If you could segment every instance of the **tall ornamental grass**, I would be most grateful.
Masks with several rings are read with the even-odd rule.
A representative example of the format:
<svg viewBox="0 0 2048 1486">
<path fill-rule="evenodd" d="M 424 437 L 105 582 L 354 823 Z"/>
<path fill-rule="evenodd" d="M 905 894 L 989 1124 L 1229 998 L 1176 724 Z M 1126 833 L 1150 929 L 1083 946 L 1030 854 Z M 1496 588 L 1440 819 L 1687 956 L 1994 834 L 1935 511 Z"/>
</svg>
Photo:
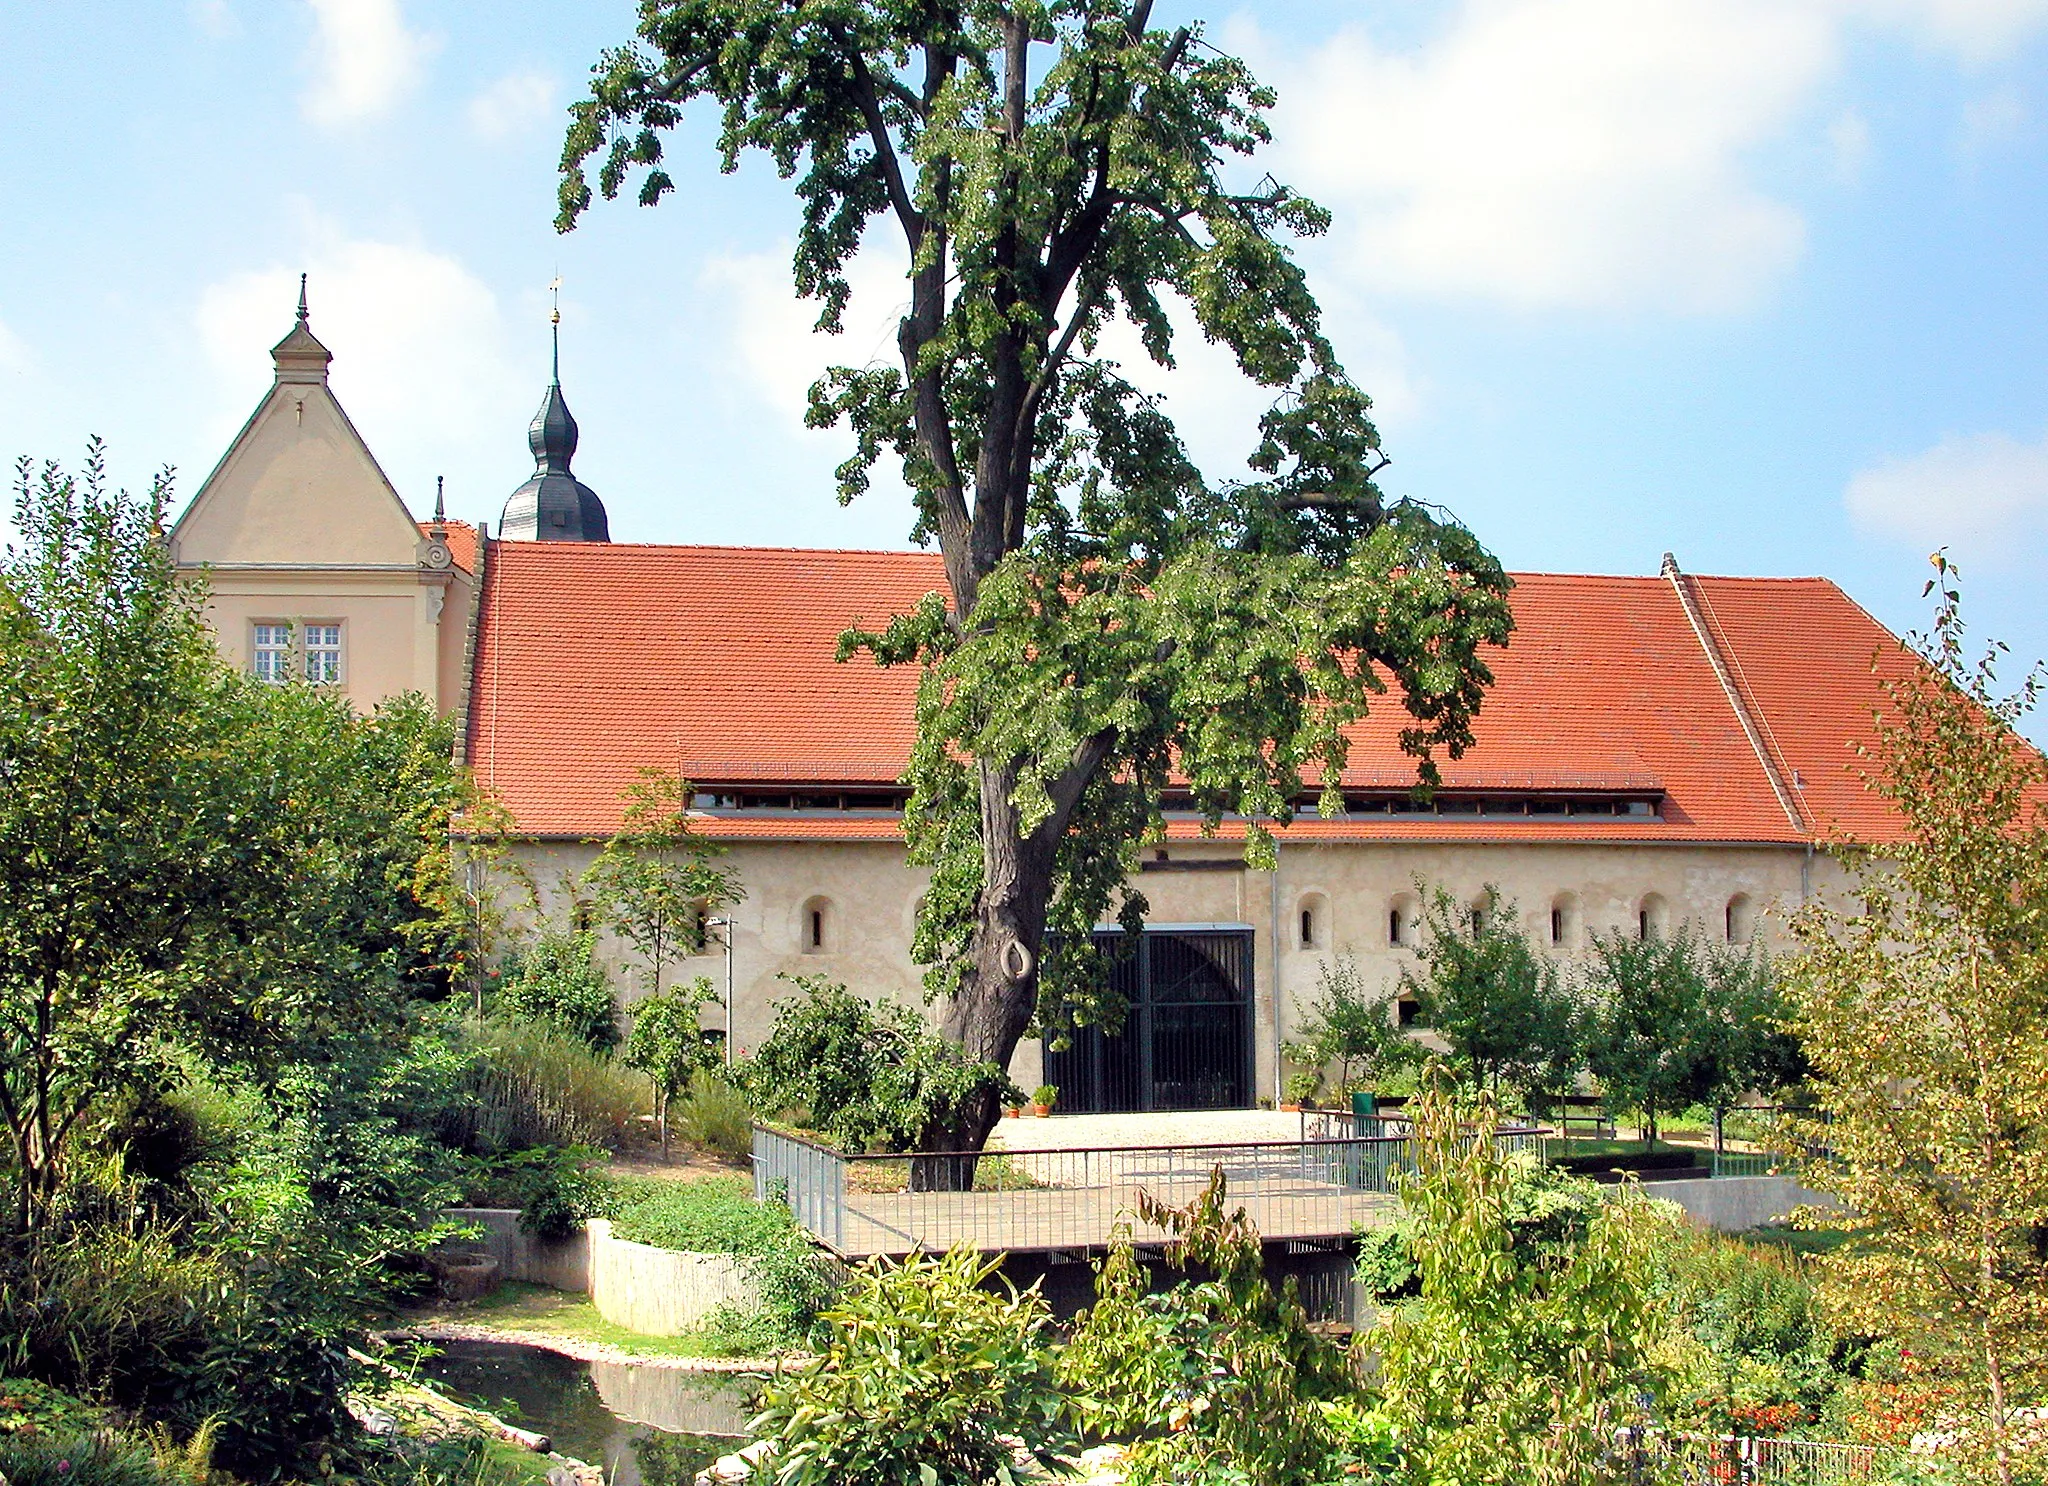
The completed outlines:
<svg viewBox="0 0 2048 1486">
<path fill-rule="evenodd" d="M 539 1023 L 487 1021 L 465 1024 L 479 1055 L 467 1074 L 466 1096 L 445 1115 L 444 1140 L 477 1153 L 522 1149 L 543 1145 L 624 1147 L 645 1104 L 644 1084 L 636 1075 L 564 1032 Z"/>
</svg>

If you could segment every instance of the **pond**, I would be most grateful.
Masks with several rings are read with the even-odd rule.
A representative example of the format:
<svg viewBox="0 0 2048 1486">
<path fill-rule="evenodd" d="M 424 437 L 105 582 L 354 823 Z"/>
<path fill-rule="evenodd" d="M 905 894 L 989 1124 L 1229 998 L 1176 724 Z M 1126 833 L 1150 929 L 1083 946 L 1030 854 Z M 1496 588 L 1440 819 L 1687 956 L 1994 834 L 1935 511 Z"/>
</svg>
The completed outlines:
<svg viewBox="0 0 2048 1486">
<path fill-rule="evenodd" d="M 696 1472 L 738 1446 L 758 1382 L 742 1375 L 701 1373 L 653 1365 L 578 1360 L 540 1347 L 511 1343 L 454 1340 L 436 1343 L 438 1353 L 421 1364 L 421 1374 L 463 1402 L 487 1410 L 509 1423 L 551 1436 L 556 1452 L 603 1468 L 614 1486 L 689 1486 Z"/>
</svg>

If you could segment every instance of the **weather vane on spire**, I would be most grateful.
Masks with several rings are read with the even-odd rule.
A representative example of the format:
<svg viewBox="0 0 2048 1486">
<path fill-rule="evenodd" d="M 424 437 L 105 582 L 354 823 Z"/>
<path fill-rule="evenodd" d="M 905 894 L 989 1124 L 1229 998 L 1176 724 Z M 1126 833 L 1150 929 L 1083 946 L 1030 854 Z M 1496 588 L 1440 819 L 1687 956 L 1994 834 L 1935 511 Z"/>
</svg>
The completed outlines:
<svg viewBox="0 0 2048 1486">
<path fill-rule="evenodd" d="M 550 282 L 549 289 L 553 303 L 551 314 L 552 360 L 551 369 L 553 383 L 559 386 L 559 326 L 561 318 L 559 308 L 559 291 L 562 281 L 559 273 Z"/>
</svg>

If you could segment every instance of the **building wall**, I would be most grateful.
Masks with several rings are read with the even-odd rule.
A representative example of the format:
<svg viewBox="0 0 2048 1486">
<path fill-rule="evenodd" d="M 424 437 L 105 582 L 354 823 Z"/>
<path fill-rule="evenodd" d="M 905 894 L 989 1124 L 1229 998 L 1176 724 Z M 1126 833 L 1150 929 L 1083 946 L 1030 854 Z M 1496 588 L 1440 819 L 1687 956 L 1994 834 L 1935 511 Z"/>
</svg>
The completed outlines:
<svg viewBox="0 0 2048 1486">
<path fill-rule="evenodd" d="M 1388 944 L 1388 910 L 1397 898 L 1416 899 L 1418 878 L 1470 903 L 1491 882 L 1515 903 L 1538 944 L 1548 944 L 1552 901 L 1569 893 L 1579 907 L 1566 955 L 1583 956 L 1593 931 L 1634 930 L 1641 905 L 1652 893 L 1664 901 L 1668 929 L 1690 919 L 1712 940 L 1721 937 L 1730 898 L 1745 895 L 1765 943 L 1781 942 L 1783 917 L 1809 892 L 1834 892 L 1843 880 L 1835 863 L 1796 847 L 1357 843 L 1282 846 L 1277 873 L 1250 872 L 1221 844 L 1169 847 L 1139 878 L 1154 924 L 1232 924 L 1252 929 L 1255 961 L 1256 1093 L 1275 1096 L 1279 1046 L 1291 1037 L 1316 989 L 1319 968 L 1332 957 L 1350 955 L 1372 985 L 1390 987 L 1417 961 L 1412 948 Z M 823 974 L 862 993 L 922 1006 L 922 971 L 908 953 L 916 901 L 929 879 L 893 843 L 789 842 L 736 843 L 727 859 L 746 888 L 747 898 L 733 909 L 734 1046 L 756 1047 L 772 1025 L 774 1002 L 793 991 L 780 975 Z M 524 843 L 513 853 L 550 922 L 566 927 L 574 911 L 573 883 L 597 853 L 588 843 Z M 628 1003 L 645 993 L 646 975 L 630 948 L 604 937 L 599 949 Z M 702 975 L 724 988 L 726 957 L 716 952 L 670 966 L 664 979 Z M 1028 1089 L 1040 1081 L 1040 1049 L 1027 1043 L 1012 1062 L 1011 1076 Z M 509 882 L 500 889 L 515 933 L 531 928 L 533 911 Z M 807 909 L 816 904 L 826 915 L 823 947 L 809 948 Z M 1305 903 L 1317 913 L 1316 943 L 1301 944 L 1299 914 Z M 722 1025 L 720 1010 L 707 1007 L 704 1025 Z M 1213 863 L 1225 870 L 1184 870 L 1189 862 Z"/>
</svg>

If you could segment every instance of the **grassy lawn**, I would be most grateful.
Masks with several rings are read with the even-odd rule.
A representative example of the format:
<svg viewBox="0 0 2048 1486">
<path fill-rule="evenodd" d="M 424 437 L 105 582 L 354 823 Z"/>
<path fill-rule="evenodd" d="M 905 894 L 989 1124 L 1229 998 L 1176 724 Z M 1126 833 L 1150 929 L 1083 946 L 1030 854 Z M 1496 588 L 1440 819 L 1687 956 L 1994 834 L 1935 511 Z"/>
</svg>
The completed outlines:
<svg viewBox="0 0 2048 1486">
<path fill-rule="evenodd" d="M 1770 1225 L 1733 1236 L 1745 1242 L 1787 1250 L 1803 1255 L 1819 1255 L 1834 1251 L 1848 1241 L 1850 1234 L 1831 1231 L 1814 1232 Z"/>
<path fill-rule="evenodd" d="M 1546 1157 L 1630 1156 L 1651 1153 L 1673 1153 L 1696 1154 L 1697 1148 L 1688 1144 L 1676 1144 L 1661 1140 L 1653 1144 L 1639 1140 L 1575 1138 L 1548 1138 L 1543 1143 Z"/>
<path fill-rule="evenodd" d="M 443 1323 L 487 1326 L 504 1332 L 606 1344 L 633 1355 L 647 1357 L 715 1357 L 732 1355 L 705 1335 L 692 1333 L 671 1337 L 654 1337 L 628 1331 L 601 1317 L 587 1297 L 527 1283 L 505 1282 L 489 1295 L 468 1304 L 434 1306 L 408 1313 L 405 1321 L 416 1326 Z"/>
</svg>

